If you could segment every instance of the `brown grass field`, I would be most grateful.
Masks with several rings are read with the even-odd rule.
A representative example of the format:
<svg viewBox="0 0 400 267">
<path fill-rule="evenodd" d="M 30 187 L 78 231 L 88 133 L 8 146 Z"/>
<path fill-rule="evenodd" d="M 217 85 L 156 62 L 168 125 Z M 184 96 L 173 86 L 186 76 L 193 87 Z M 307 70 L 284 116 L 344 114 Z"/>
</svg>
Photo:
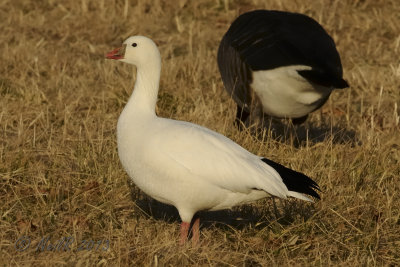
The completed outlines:
<svg viewBox="0 0 400 267">
<path fill-rule="evenodd" d="M 0 266 L 124 266 L 129 265 L 144 266 L 309 266 L 394 266 L 400 264 L 400 89 L 400 6 L 398 0 L 234 0 L 169 1 L 87 0 L 67 1 L 45 0 L 2 0 L 0 4 L 0 212 Z M 129 36 L 138 34 L 145 35 L 156 41 L 164 58 L 157 112 L 160 116 L 193 122 L 224 134 L 255 154 L 262 155 L 310 176 L 321 185 L 321 201 L 312 204 L 293 199 L 286 200 L 267 199 L 228 211 L 200 213 L 202 225 L 200 246 L 179 246 L 178 237 L 180 220 L 175 209 L 153 201 L 128 182 L 128 177 L 119 162 L 116 143 L 116 124 L 118 117 L 132 90 L 134 79 L 132 66 L 105 59 L 104 55 Z M 322 109 L 313 113 L 304 126 L 287 129 L 287 136 L 271 138 L 270 128 L 259 132 L 258 138 L 250 130 L 239 132 L 233 124 L 235 105 L 223 88 L 216 61 L 217 45 L 231 22 L 242 12 L 260 8 L 292 11 L 306 14 L 318 20 L 335 40 L 342 59 L 345 78 L 352 87 L 334 92 Z M 56 245 L 63 237 L 71 250 Z M 53 246 L 42 246 L 46 237 Z"/>
</svg>

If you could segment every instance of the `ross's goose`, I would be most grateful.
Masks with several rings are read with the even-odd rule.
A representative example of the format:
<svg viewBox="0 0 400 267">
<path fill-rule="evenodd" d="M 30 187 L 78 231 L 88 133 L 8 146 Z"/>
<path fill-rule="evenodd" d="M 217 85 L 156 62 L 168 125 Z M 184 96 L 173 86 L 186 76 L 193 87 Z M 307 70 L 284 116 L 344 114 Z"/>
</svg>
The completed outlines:
<svg viewBox="0 0 400 267">
<path fill-rule="evenodd" d="M 309 113 L 321 107 L 335 88 L 339 89 L 348 87 L 348 83 L 342 78 L 342 68 L 341 61 L 334 42 L 321 25 L 311 18 L 302 14 L 277 11 L 257 10 L 240 15 L 232 24 L 222 39 L 218 51 L 218 65 L 225 88 L 237 104 L 236 123 L 245 122 L 249 115 L 257 117 L 263 114 L 278 118 L 291 118 L 294 123 L 301 123 L 305 121 Z"/>
<path fill-rule="evenodd" d="M 117 131 L 118 152 L 122 165 L 134 183 L 147 194 L 158 201 L 175 206 L 179 212 L 182 221 L 181 228 L 181 243 L 184 243 L 187 237 L 190 224 L 195 213 L 201 210 L 214 210 L 227 209 L 233 206 L 263 198 L 269 195 L 285 198 L 289 196 L 311 201 L 305 194 L 319 198 L 317 193 L 318 185 L 308 177 L 265 158 L 254 155 L 224 136 L 201 126 L 187 122 L 157 117 L 155 112 L 161 69 L 161 58 L 158 48 L 151 39 L 141 36 L 128 37 L 121 47 L 109 52 L 106 57 L 135 65 L 137 69 L 137 77 L 133 92 L 118 120 Z M 193 239 L 198 240 L 200 220 L 196 219 L 193 226 Z"/>
</svg>

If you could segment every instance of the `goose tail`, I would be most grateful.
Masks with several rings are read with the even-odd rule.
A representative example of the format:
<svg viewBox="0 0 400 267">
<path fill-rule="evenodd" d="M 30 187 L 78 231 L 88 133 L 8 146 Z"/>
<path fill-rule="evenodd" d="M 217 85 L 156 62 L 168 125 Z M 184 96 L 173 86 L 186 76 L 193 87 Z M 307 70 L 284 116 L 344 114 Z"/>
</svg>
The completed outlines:
<svg viewBox="0 0 400 267">
<path fill-rule="evenodd" d="M 287 196 L 290 196 L 307 201 L 313 202 L 313 200 L 306 196 L 302 194 L 305 194 L 311 196 L 317 199 L 321 199 L 317 191 L 320 191 L 318 184 L 309 177 L 299 172 L 290 169 L 280 164 L 266 158 L 262 158 L 261 160 L 273 168 L 278 172 L 289 191 Z"/>
</svg>

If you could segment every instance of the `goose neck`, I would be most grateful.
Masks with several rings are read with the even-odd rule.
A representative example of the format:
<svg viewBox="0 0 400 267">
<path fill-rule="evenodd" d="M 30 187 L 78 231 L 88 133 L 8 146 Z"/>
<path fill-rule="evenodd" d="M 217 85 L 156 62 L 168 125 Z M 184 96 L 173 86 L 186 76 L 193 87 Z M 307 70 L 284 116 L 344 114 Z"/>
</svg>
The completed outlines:
<svg viewBox="0 0 400 267">
<path fill-rule="evenodd" d="M 133 92 L 127 104 L 126 109 L 130 109 L 132 108 L 149 114 L 155 114 L 155 109 L 156 105 L 159 86 L 160 74 L 161 70 L 160 66 L 152 66 L 146 65 L 148 66 L 139 67 L 137 70 L 137 75 L 135 84 Z"/>
</svg>

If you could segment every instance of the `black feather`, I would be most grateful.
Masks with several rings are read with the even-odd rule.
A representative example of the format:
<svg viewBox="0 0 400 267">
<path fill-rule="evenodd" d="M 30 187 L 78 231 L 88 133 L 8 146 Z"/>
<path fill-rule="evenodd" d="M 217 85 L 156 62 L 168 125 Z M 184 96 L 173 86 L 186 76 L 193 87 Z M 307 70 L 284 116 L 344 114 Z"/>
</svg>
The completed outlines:
<svg viewBox="0 0 400 267">
<path fill-rule="evenodd" d="M 238 51 L 231 46 L 227 37 L 224 37 L 221 42 L 218 52 L 218 62 L 223 82 L 228 93 L 233 98 L 240 108 L 240 110 L 244 109 L 245 111 L 249 112 L 246 107 L 250 106 L 252 101 L 252 90 L 250 86 L 252 82 L 252 75 L 250 67 L 241 59 Z"/>
<path fill-rule="evenodd" d="M 297 71 L 299 75 L 300 75 L 309 81 L 316 84 L 327 87 L 332 87 L 332 86 L 337 89 L 341 89 L 349 87 L 348 83 L 342 78 L 329 76 L 325 72 L 316 70 L 314 69 L 310 69 L 312 70 L 301 70 Z"/>
<path fill-rule="evenodd" d="M 320 195 L 315 191 L 320 189 L 317 183 L 307 176 L 299 172 L 287 168 L 280 164 L 265 158 L 261 160 L 272 167 L 278 172 L 289 191 L 295 191 L 293 192 L 303 193 L 314 197 L 320 200 Z"/>
</svg>

